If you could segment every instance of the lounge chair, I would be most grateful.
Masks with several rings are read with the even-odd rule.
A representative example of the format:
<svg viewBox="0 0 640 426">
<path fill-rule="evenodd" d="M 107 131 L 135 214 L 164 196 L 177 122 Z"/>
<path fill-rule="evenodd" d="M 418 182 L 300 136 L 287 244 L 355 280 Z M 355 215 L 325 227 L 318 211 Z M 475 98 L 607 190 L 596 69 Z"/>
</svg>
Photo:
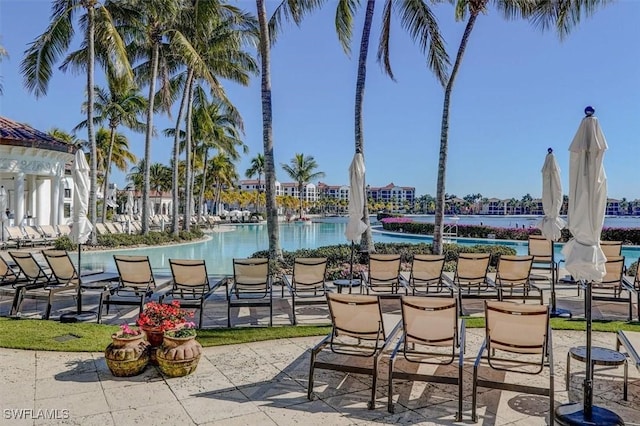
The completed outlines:
<svg viewBox="0 0 640 426">
<path fill-rule="evenodd" d="M 103 224 L 108 231 L 112 234 L 118 234 L 119 232 L 116 228 L 112 222 L 104 222 Z"/>
<path fill-rule="evenodd" d="M 17 285 L 21 282 L 18 278 L 18 274 L 14 270 L 6 261 L 1 255 L 0 258 L 0 295 L 6 295 L 10 296 L 14 299 L 17 289 Z"/>
<path fill-rule="evenodd" d="M 368 270 L 363 272 L 363 281 L 367 294 L 373 293 L 385 297 L 397 297 L 401 296 L 400 289 L 405 295 L 409 293 L 400 278 L 401 256 L 394 254 L 375 254 L 371 253 L 369 259 Z"/>
<path fill-rule="evenodd" d="M 98 235 L 107 235 L 110 233 L 104 224 L 105 223 L 102 223 L 98 222 L 94 224 L 94 226 Z"/>
<path fill-rule="evenodd" d="M 41 245 L 45 245 L 49 244 L 55 240 L 55 238 L 47 238 L 43 235 L 37 230 L 31 226 L 25 225 L 23 228 L 24 232 L 33 243 L 34 245 L 38 244 Z"/>
<path fill-rule="evenodd" d="M 118 285 L 110 290 L 110 291 L 101 301 L 99 311 L 102 311 L 103 304 L 107 306 L 107 315 L 110 305 L 114 305 L 137 306 L 141 313 L 146 302 L 153 294 L 157 288 L 156 283 L 148 256 L 132 256 L 114 255 L 114 259 L 118 272 Z"/>
<path fill-rule="evenodd" d="M 231 307 L 250 307 L 269 306 L 269 326 L 272 326 L 273 310 L 273 293 L 271 272 L 268 259 L 264 258 L 251 258 L 249 259 L 233 259 L 233 274 L 232 283 L 227 292 L 228 314 L 228 327 L 231 327 Z"/>
<path fill-rule="evenodd" d="M 456 299 L 429 298 L 417 296 L 402 296 L 401 300 L 402 316 L 402 334 L 389 360 L 388 412 L 394 413 L 393 396 L 393 380 L 398 379 L 454 384 L 458 386 L 458 410 L 456 414 L 456 421 L 462 421 L 463 379 L 463 369 L 465 346 L 465 322 L 461 321 L 460 331 L 458 327 L 458 308 Z M 458 360 L 458 369 L 456 377 L 435 374 L 413 373 L 401 370 L 395 368 L 396 361 L 403 358 L 410 363 L 429 364 L 440 366 L 452 364 L 457 356 Z"/>
<path fill-rule="evenodd" d="M 531 281 L 547 281 L 551 284 L 557 282 L 557 264 L 555 260 L 553 241 L 547 239 L 543 236 L 537 235 L 530 235 L 528 241 L 528 255 L 533 256 L 532 271 L 530 278 Z M 544 275 L 539 273 L 544 271 Z"/>
<path fill-rule="evenodd" d="M 109 293 L 109 284 L 112 280 L 117 279 L 117 274 L 95 272 L 80 276 L 67 251 L 61 250 L 43 250 L 42 254 L 50 268 L 53 278 L 58 285 L 65 285 L 72 286 L 83 292 L 87 290 L 96 290 L 99 295 L 99 301 L 98 306 L 102 305 L 102 299 Z M 101 323 L 101 309 L 97 314 L 97 322 Z M 81 311 L 81 299 L 78 303 L 79 308 L 78 311 Z M 77 296 L 81 297 L 80 292 Z"/>
<path fill-rule="evenodd" d="M 500 300 L 515 299 L 522 299 L 523 303 L 529 299 L 538 300 L 540 304 L 543 304 L 543 293 L 541 289 L 530 282 L 530 274 L 533 260 L 533 256 L 523 255 L 501 255 L 498 261 L 494 284 L 500 294 Z M 532 295 L 531 290 L 537 291 L 537 295 Z"/>
<path fill-rule="evenodd" d="M 46 300 L 48 304 L 42 319 L 48 319 L 50 315 L 53 302 L 56 297 L 77 297 L 77 282 L 58 282 L 52 274 L 44 269 L 30 252 L 19 252 L 13 251 L 9 253 L 19 268 L 21 274 L 25 279 L 24 285 L 21 285 L 16 292 L 11 310 L 11 315 L 19 315 L 21 311 L 21 306 L 24 298 Z"/>
<path fill-rule="evenodd" d="M 632 299 L 630 306 L 630 312 L 629 314 L 632 318 L 633 310 L 633 299 L 635 298 L 636 307 L 638 315 L 637 319 L 640 323 L 640 273 L 636 270 L 635 276 L 631 280 L 631 278 L 623 275 L 623 286 L 630 292 L 630 296 Z M 640 258 L 637 263 L 640 265 Z"/>
<path fill-rule="evenodd" d="M 314 369 L 322 369 L 369 375 L 372 376 L 371 398 L 368 404 L 368 409 L 374 409 L 376 396 L 379 359 L 384 349 L 398 330 L 400 324 L 399 319 L 386 325 L 383 319 L 379 297 L 371 295 L 344 294 L 328 293 L 327 298 L 332 324 L 332 331 L 311 350 L 310 366 L 307 396 L 311 401 L 314 385 Z M 347 362 L 349 358 L 341 357 L 319 360 L 318 357 L 326 348 L 331 354 L 344 355 L 349 357 L 368 358 L 372 359 L 372 366 L 363 366 L 360 361 L 355 365 Z"/>
<path fill-rule="evenodd" d="M 28 246 L 34 246 L 34 241 L 29 237 L 21 230 L 19 226 L 5 226 L 5 229 L 8 235 L 8 241 L 16 243 L 17 248 Z"/>
<path fill-rule="evenodd" d="M 624 284 L 624 264 L 625 260 L 624 256 L 615 256 L 609 255 L 605 264 L 606 273 L 601 282 L 595 282 L 591 283 L 592 289 L 592 300 L 596 301 L 615 302 L 628 304 L 628 320 L 631 321 L 632 317 L 632 294 L 633 290 Z M 627 292 L 626 297 L 623 297 L 623 292 Z"/>
<path fill-rule="evenodd" d="M 59 224 L 58 227 L 59 235 L 62 236 L 69 236 L 71 233 L 71 229 L 69 225 L 65 224 Z"/>
<path fill-rule="evenodd" d="M 42 234 L 46 238 L 50 239 L 54 241 L 60 236 L 59 232 L 51 225 L 40 225 L 40 229 Z"/>
<path fill-rule="evenodd" d="M 180 301 L 181 307 L 199 309 L 199 318 L 198 327 L 201 328 L 203 319 L 204 306 L 206 301 L 220 286 L 224 285 L 228 289 L 226 277 L 215 277 L 211 282 L 206 267 L 205 260 L 177 259 L 169 259 L 169 262 L 173 278 L 172 283 L 172 289 L 160 297 L 160 303 L 164 303 L 167 298 L 171 301 L 176 300 Z"/>
<path fill-rule="evenodd" d="M 294 258 L 293 275 L 283 275 L 283 282 L 288 288 L 292 298 L 292 310 L 293 324 L 297 325 L 296 308 L 297 305 L 326 305 L 326 295 L 329 291 L 326 284 L 327 258 Z"/>
<path fill-rule="evenodd" d="M 441 255 L 419 254 L 413 255 L 411 269 L 406 279 L 405 273 L 401 273 L 400 277 L 404 282 L 407 287 L 411 289 L 413 295 L 419 294 L 426 295 L 432 295 L 435 293 L 442 293 L 443 290 L 447 290 L 447 297 L 452 295 L 451 289 L 443 284 L 443 272 L 445 260 L 445 256 Z"/>
<path fill-rule="evenodd" d="M 600 241 L 600 246 L 606 258 L 621 256 L 622 245 L 622 241 Z"/>
<path fill-rule="evenodd" d="M 459 315 L 463 316 L 463 298 L 480 299 L 500 299 L 500 293 L 492 281 L 488 279 L 487 274 L 491 255 L 488 253 L 459 253 L 453 279 L 444 274 L 445 282 L 449 285 L 456 296 L 458 300 Z"/>
<path fill-rule="evenodd" d="M 621 347 L 623 347 L 632 365 L 635 365 L 636 369 L 640 372 L 640 332 L 635 332 L 620 330 L 617 332 L 616 347 L 616 351 L 620 351 Z"/>
<path fill-rule="evenodd" d="M 490 388 L 537 395 L 548 396 L 550 405 L 549 414 L 549 424 L 554 424 L 554 378 L 551 331 L 549 323 L 549 307 L 542 305 L 518 304 L 511 302 L 485 301 L 485 337 L 474 363 L 472 399 L 472 421 L 477 422 L 477 393 L 478 387 Z M 481 364 L 494 371 L 532 375 L 541 374 L 545 367 L 549 369 L 549 387 L 540 387 L 523 384 L 530 380 L 524 379 L 519 383 L 508 382 L 502 374 L 498 380 L 483 379 L 478 375 Z M 481 362 L 486 359 L 486 363 Z"/>
</svg>

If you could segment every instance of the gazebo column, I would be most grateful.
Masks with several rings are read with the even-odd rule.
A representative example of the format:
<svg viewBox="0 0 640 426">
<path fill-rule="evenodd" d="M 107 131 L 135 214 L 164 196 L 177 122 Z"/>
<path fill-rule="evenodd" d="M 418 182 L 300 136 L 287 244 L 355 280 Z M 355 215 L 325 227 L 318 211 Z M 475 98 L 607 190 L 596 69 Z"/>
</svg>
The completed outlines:
<svg viewBox="0 0 640 426">
<path fill-rule="evenodd" d="M 59 210 L 58 206 L 59 202 L 59 196 L 61 189 L 61 180 L 59 175 L 54 175 L 51 179 L 51 199 L 50 220 L 50 224 L 55 225 L 59 224 Z"/>
<path fill-rule="evenodd" d="M 62 176 L 58 176 L 58 199 L 56 205 L 58 212 L 58 219 L 57 224 L 64 224 L 66 223 L 64 215 L 64 209 L 65 189 L 64 180 Z"/>
<path fill-rule="evenodd" d="M 36 189 L 35 187 L 36 199 L 35 211 L 36 219 L 36 225 L 45 225 L 49 224 L 49 220 L 51 207 L 45 200 L 47 194 L 49 189 L 49 184 L 50 180 L 44 177 L 38 177 L 36 180 Z"/>
<path fill-rule="evenodd" d="M 25 187 L 25 175 L 22 171 L 16 174 L 14 182 L 15 193 L 14 196 L 14 225 L 18 226 L 22 225 L 22 223 L 25 213 L 25 199 L 24 195 Z"/>
<path fill-rule="evenodd" d="M 32 217 L 36 215 L 37 209 L 37 204 L 36 179 L 37 175 L 30 174 L 27 178 L 28 182 L 27 189 L 28 192 L 26 212 L 27 216 Z M 33 224 L 30 219 L 26 224 L 32 225 Z"/>
</svg>

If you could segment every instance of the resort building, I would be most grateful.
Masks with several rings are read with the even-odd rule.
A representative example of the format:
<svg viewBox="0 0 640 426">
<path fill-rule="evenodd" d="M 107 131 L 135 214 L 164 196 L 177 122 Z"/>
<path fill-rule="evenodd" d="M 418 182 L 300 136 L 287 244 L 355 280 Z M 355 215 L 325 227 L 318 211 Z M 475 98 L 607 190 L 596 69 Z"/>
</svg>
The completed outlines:
<svg viewBox="0 0 640 426">
<path fill-rule="evenodd" d="M 292 196 L 299 199 L 299 190 L 297 182 L 293 182 L 281 183 L 278 181 L 275 182 L 276 190 L 275 196 Z M 266 189 L 264 180 L 261 180 L 259 184 L 257 180 L 240 180 L 237 185 L 238 189 L 249 192 L 259 191 L 264 192 Z M 303 187 L 302 200 L 310 203 L 318 201 L 319 197 L 318 187 L 312 183 L 308 183 Z"/>
<path fill-rule="evenodd" d="M 415 199 L 415 187 L 396 186 L 395 184 L 391 183 L 383 187 L 367 187 L 367 198 L 371 199 L 375 202 L 381 202 L 392 205 L 394 210 L 403 210 L 405 205 L 413 206 Z"/>
<path fill-rule="evenodd" d="M 70 171 L 70 165 L 74 159 L 76 147 L 54 138 L 43 132 L 4 117 L 0 117 L 0 184 L 6 192 L 10 221 L 4 225 L 19 225 L 23 224 L 38 225 L 54 225 L 67 223 L 70 219 L 73 187 Z"/>
</svg>

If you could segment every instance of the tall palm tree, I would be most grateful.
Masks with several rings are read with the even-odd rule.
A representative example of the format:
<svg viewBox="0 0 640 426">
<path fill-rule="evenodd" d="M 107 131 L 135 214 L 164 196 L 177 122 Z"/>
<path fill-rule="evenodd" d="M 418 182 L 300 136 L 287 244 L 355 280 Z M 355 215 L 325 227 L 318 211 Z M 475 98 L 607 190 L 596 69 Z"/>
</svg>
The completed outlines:
<svg viewBox="0 0 640 426">
<path fill-rule="evenodd" d="M 8 53 L 6 49 L 1 45 L 0 46 L 0 62 L 1 62 L 3 57 L 8 57 Z M 0 95 L 4 94 L 3 93 L 3 85 L 1 84 L 2 78 L 2 76 L 0 76 Z"/>
<path fill-rule="evenodd" d="M 109 178 L 113 156 L 114 148 L 120 149 L 120 162 L 118 169 L 125 171 L 127 166 L 126 161 L 135 161 L 135 155 L 129 152 L 123 153 L 123 144 L 119 141 L 119 147 L 115 147 L 116 141 L 117 128 L 122 125 L 137 132 L 144 132 L 146 126 L 138 118 L 146 109 L 147 101 L 140 93 L 131 80 L 110 73 L 107 79 L 108 91 L 103 88 L 95 87 L 96 100 L 94 106 L 96 114 L 95 121 L 99 123 L 107 123 L 110 133 L 109 141 L 106 152 L 106 160 L 103 168 L 104 174 L 102 185 L 104 189 L 102 193 L 106 195 L 109 184 Z M 102 222 L 106 220 L 107 205 L 103 202 L 102 211 Z M 86 120 L 83 120 L 74 130 L 86 126 Z M 128 140 L 125 144 L 128 150 Z"/>
<path fill-rule="evenodd" d="M 608 3 L 608 0 L 514 0 L 510 1 L 494 0 L 457 0 L 455 10 L 455 16 L 457 20 L 466 20 L 465 28 L 457 51 L 456 58 L 450 75 L 445 86 L 441 126 L 435 217 L 433 245 L 433 253 L 442 254 L 442 249 L 444 226 L 445 184 L 448 147 L 448 138 L 450 107 L 451 96 L 455 81 L 465 53 L 467 45 L 476 21 L 479 15 L 487 12 L 489 3 L 507 19 L 524 18 L 543 29 L 554 27 L 562 40 L 579 22 L 582 15 L 591 15 L 600 7 Z"/>
<path fill-rule="evenodd" d="M 78 139 L 75 133 L 71 133 L 67 132 L 59 128 L 55 127 L 50 129 L 47 133 L 51 136 L 57 139 L 72 145 L 85 144 L 87 143 L 82 140 Z"/>
<path fill-rule="evenodd" d="M 238 179 L 238 175 L 235 166 L 227 154 L 223 153 L 219 153 L 210 160 L 207 165 L 209 175 L 214 187 L 214 206 L 216 206 L 216 213 L 219 214 L 217 207 L 222 200 L 222 196 L 225 188 L 231 188 L 234 182 Z"/>
<path fill-rule="evenodd" d="M 82 9 L 87 13 L 79 21 L 84 31 L 84 39 L 82 44 L 86 54 L 87 86 L 87 122 L 88 140 L 91 148 L 90 166 L 91 170 L 89 198 L 89 220 L 95 221 L 97 217 L 96 197 L 97 177 L 97 149 L 93 125 L 95 44 L 96 40 L 96 28 L 100 29 L 98 43 L 110 51 L 111 57 L 121 65 L 120 69 L 125 71 L 130 69 L 128 58 L 121 37 L 115 28 L 109 11 L 96 0 L 53 0 L 51 12 L 51 22 L 45 32 L 36 38 L 29 46 L 21 63 L 21 72 L 24 77 L 24 86 L 38 97 L 46 94 L 54 65 L 59 58 L 69 47 L 74 35 L 74 25 L 77 13 Z M 93 231 L 91 239 L 94 244 L 98 241 Z"/>
<path fill-rule="evenodd" d="M 325 176 L 324 172 L 316 172 L 318 165 L 313 156 L 306 156 L 301 153 L 295 155 L 293 159 L 291 159 L 289 164 L 282 164 L 282 168 L 288 175 L 292 179 L 297 182 L 298 188 L 300 207 L 299 213 L 302 220 L 303 214 L 303 190 L 306 184 L 314 180 Z"/>
<path fill-rule="evenodd" d="M 439 31 L 436 20 L 426 3 L 418 1 L 393 2 L 392 0 L 385 0 L 381 25 L 381 33 L 378 54 L 378 59 L 383 61 L 385 70 L 390 77 L 394 79 L 389 57 L 389 51 L 391 28 L 391 12 L 393 7 L 397 8 L 402 18 L 401 22 L 403 26 L 420 46 L 422 51 L 427 53 L 430 59 L 428 66 L 442 81 L 446 73 L 446 67 L 449 62 Z M 368 0 L 366 4 L 364 21 L 360 43 L 355 95 L 354 132 L 356 153 L 364 154 L 363 108 L 367 66 L 367 59 L 371 28 L 373 23 L 375 0 Z M 354 16 L 360 5 L 359 0 L 341 0 L 337 2 L 335 25 L 338 38 L 345 52 L 349 55 L 354 23 Z M 361 249 L 372 253 L 374 246 L 369 226 L 361 240 Z M 364 203 L 362 215 L 362 220 L 369 225 L 368 203 Z M 362 184 L 366 194 L 366 179 Z"/>
<path fill-rule="evenodd" d="M 155 192 L 156 196 L 156 202 L 153 204 L 158 204 L 158 202 L 161 198 L 162 192 L 170 190 L 172 187 L 171 176 L 172 178 L 172 170 L 167 166 L 163 164 L 159 163 L 153 163 L 150 167 L 150 180 L 149 185 L 151 191 Z M 155 213 L 158 214 L 157 210 Z"/>
<path fill-rule="evenodd" d="M 265 171 L 265 164 L 264 155 L 258 152 L 257 156 L 251 159 L 250 167 L 245 171 L 245 176 L 250 179 L 257 175 L 257 191 L 259 195 L 262 192 L 261 189 L 262 176 Z"/>
</svg>

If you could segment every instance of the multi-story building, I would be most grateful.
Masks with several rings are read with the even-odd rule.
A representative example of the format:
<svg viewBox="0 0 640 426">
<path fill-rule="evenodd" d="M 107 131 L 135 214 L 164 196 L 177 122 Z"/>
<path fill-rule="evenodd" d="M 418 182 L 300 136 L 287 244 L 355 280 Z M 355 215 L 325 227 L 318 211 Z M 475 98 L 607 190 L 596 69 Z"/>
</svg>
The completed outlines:
<svg viewBox="0 0 640 426">
<path fill-rule="evenodd" d="M 415 187 L 397 186 L 393 183 L 391 183 L 383 187 L 367 187 L 367 198 L 371 199 L 375 202 L 381 202 L 387 204 L 391 204 L 393 210 L 399 210 L 404 209 L 404 206 L 408 205 L 413 206 L 415 199 Z"/>
</svg>

